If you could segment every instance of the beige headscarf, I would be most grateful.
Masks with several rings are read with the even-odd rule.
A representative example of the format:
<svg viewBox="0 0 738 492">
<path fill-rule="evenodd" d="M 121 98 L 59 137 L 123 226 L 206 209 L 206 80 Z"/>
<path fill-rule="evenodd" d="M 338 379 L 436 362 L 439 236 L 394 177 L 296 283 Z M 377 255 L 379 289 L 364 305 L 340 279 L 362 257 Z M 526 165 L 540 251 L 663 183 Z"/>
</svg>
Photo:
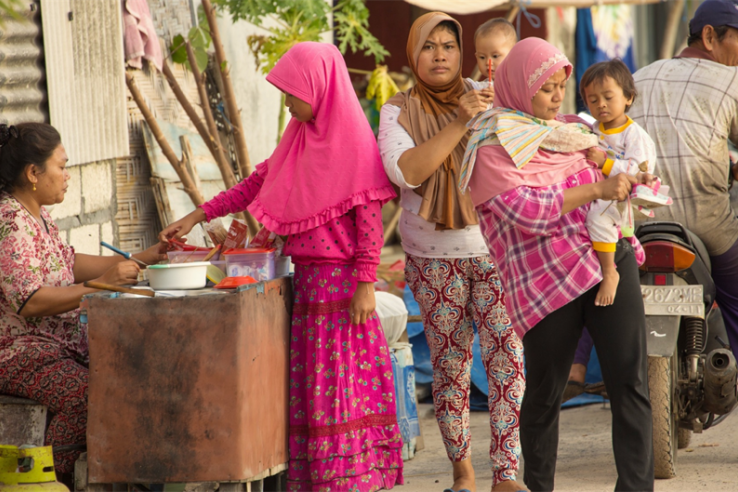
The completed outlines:
<svg viewBox="0 0 738 492">
<path fill-rule="evenodd" d="M 398 121 L 414 140 L 415 144 L 419 145 L 429 140 L 457 118 L 459 98 L 473 87 L 461 77 L 461 63 L 463 59 L 462 45 L 459 69 L 453 80 L 444 86 L 436 87 L 425 84 L 419 76 L 417 71 L 418 59 L 425 42 L 433 29 L 444 20 L 456 23 L 461 43 L 462 27 L 456 20 L 442 12 L 430 12 L 418 18 L 411 28 L 406 49 L 408 60 L 415 76 L 416 84 L 411 90 L 396 95 L 387 102 L 401 108 L 401 112 Z M 436 229 L 462 229 L 467 226 L 478 224 L 478 219 L 469 195 L 461 195 L 457 187 L 458 177 L 469 135 L 465 135 L 443 163 L 416 191 L 423 198 L 419 215 L 427 221 L 436 223 Z"/>
</svg>

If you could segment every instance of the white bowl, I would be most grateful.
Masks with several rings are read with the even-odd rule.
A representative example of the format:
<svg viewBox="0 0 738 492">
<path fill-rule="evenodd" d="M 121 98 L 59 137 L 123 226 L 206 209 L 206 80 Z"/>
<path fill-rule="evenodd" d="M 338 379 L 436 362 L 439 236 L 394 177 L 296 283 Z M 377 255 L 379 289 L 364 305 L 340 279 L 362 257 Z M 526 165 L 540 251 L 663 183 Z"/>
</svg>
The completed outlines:
<svg viewBox="0 0 738 492">
<path fill-rule="evenodd" d="M 147 276 L 151 287 L 155 290 L 170 290 L 197 289 L 205 287 L 207 280 L 206 273 L 209 262 L 193 262 L 189 263 L 153 265 L 147 267 Z"/>
</svg>

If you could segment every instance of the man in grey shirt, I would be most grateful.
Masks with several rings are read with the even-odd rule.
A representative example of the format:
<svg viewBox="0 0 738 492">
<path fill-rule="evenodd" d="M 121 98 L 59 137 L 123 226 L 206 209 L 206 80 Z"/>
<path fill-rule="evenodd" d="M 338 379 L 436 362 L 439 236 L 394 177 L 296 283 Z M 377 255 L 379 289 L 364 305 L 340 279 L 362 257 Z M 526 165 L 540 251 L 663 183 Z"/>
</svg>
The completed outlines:
<svg viewBox="0 0 738 492">
<path fill-rule="evenodd" d="M 691 21 L 688 47 L 673 59 L 658 61 L 638 71 L 634 76 L 639 95 L 628 114 L 647 131 L 655 142 L 657 153 L 656 173 L 670 189 L 675 204 L 655 210 L 657 219 L 679 222 L 696 234 L 704 242 L 711 257 L 713 278 L 717 287 L 717 301 L 723 314 L 732 351 L 738 359 L 738 220 L 730 207 L 729 178 L 731 174 L 738 177 L 738 167 L 731 167 L 728 151 L 728 140 L 738 144 L 738 31 L 738 7 L 731 2 L 723 0 L 708 0 L 700 5 Z"/>
</svg>

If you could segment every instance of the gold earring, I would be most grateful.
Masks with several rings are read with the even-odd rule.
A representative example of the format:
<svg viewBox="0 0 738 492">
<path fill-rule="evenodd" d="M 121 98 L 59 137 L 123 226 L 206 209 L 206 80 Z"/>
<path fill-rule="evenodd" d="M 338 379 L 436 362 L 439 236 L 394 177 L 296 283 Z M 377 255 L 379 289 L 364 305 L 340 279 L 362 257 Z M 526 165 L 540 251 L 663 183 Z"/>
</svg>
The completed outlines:
<svg viewBox="0 0 738 492">
<path fill-rule="evenodd" d="M 36 186 L 34 182 L 32 190 L 35 191 L 36 191 Z"/>
</svg>

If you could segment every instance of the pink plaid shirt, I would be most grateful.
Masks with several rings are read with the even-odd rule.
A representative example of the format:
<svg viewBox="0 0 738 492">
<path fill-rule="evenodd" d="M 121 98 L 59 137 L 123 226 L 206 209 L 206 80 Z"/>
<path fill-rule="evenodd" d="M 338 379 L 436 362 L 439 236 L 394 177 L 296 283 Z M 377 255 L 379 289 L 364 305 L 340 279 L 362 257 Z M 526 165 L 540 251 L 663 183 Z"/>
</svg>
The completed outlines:
<svg viewBox="0 0 738 492">
<path fill-rule="evenodd" d="M 589 203 L 562 215 L 563 190 L 599 181 L 599 171 L 587 169 L 569 177 L 565 182 L 543 188 L 518 187 L 495 197 L 477 207 L 482 232 L 500 275 L 506 294 L 507 311 L 520 338 L 546 316 L 577 298 L 602 281 L 601 267 L 585 226 Z M 644 255 L 639 243 L 634 238 L 633 243 L 637 259 L 641 264 Z"/>
</svg>

